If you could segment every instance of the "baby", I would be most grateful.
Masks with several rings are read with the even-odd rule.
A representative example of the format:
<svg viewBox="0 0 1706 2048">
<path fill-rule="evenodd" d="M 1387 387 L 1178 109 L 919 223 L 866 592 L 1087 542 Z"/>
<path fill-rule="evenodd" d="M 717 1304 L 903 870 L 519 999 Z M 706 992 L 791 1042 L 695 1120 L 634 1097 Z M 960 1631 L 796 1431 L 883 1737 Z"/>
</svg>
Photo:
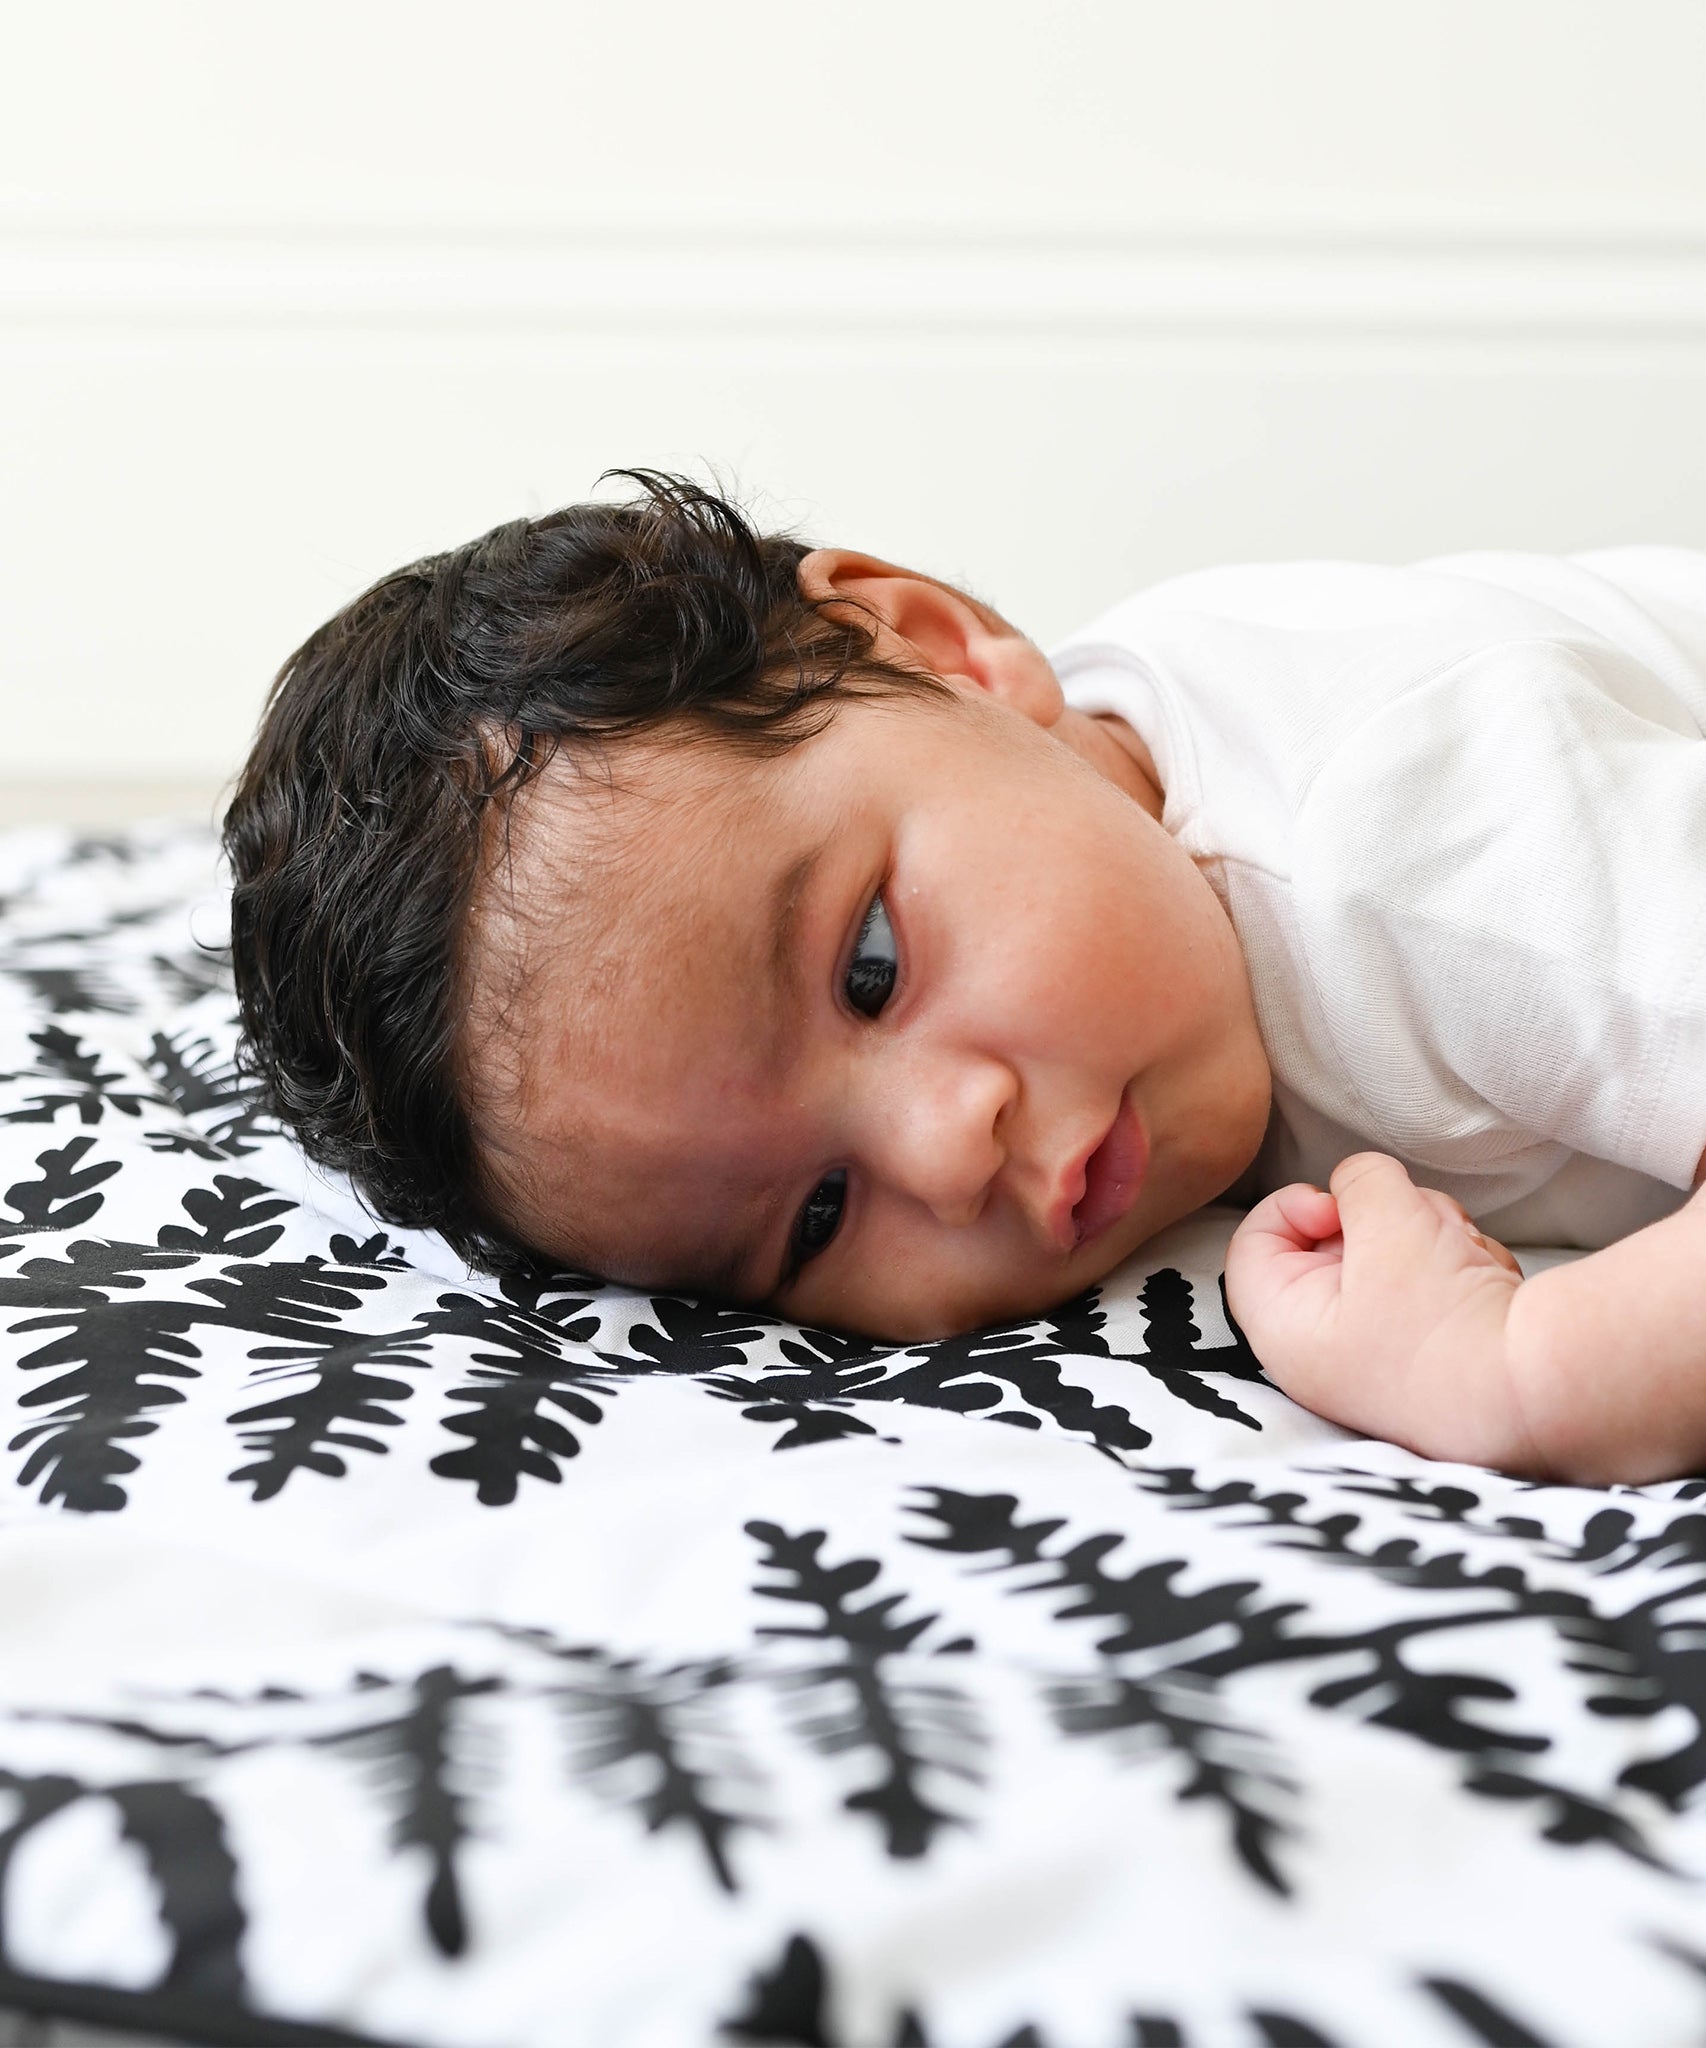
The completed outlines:
<svg viewBox="0 0 1706 2048">
<path fill-rule="evenodd" d="M 1706 1037 L 1706 557 L 1672 549 L 1453 558 L 1408 571 L 1327 563 L 1208 572 L 1142 594 L 1048 657 L 978 599 L 880 559 L 758 533 L 735 507 L 681 479 L 635 470 L 631 501 L 571 506 L 390 575 L 332 619 L 285 666 L 226 822 L 243 1026 L 273 1104 L 316 1159 L 347 1171 L 382 1217 L 438 1231 L 476 1263 L 538 1257 L 630 1282 L 766 1303 L 795 1320 L 908 1340 L 1031 1315 L 1090 1287 L 1156 1231 L 1218 1196 L 1252 1205 L 1227 1253 L 1228 1300 L 1267 1371 L 1309 1407 L 1427 1454 L 1583 1482 L 1638 1481 L 1706 1466 L 1706 1191 Z M 1506 1241 L 1596 1248 L 1524 1280 Z"/>
</svg>

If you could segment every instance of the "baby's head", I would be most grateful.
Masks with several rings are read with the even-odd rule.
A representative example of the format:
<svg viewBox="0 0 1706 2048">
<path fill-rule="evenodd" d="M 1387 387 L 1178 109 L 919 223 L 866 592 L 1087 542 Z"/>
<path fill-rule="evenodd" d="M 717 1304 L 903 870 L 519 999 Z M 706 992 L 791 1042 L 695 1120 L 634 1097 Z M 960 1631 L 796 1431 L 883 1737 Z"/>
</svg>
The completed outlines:
<svg viewBox="0 0 1706 2048">
<path fill-rule="evenodd" d="M 1241 954 L 1218 898 L 1162 825 L 1154 762 L 1128 727 L 1071 711 L 1035 645 L 967 594 L 864 556 L 759 534 L 733 506 L 678 479 L 631 472 L 639 496 L 520 521 L 384 579 L 315 633 L 284 668 L 226 822 L 238 986 L 249 1049 L 274 1106 L 318 1161 L 346 1170 L 381 1217 L 438 1231 L 478 1264 L 530 1256 L 635 1283 L 768 1302 L 790 1317 L 895 1338 L 935 1335 L 1054 1306 L 1101 1277 L 1148 1235 L 1226 1189 L 1251 1161 L 1265 1126 L 1269 1083 Z"/>
</svg>

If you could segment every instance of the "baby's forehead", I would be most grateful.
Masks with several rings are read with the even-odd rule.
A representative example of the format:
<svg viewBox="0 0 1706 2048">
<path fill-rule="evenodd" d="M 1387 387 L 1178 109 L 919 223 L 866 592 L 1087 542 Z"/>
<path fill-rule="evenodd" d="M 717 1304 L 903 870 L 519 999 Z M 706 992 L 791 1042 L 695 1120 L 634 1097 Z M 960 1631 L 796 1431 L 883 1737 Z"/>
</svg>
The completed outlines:
<svg viewBox="0 0 1706 2048">
<path fill-rule="evenodd" d="M 778 764 L 711 744 L 672 743 L 647 737 L 628 741 L 606 759 L 583 762 L 558 754 L 513 803 L 503 858 L 492 864 L 476 899 L 483 914 L 513 921 L 522 937 L 574 944 L 583 954 L 633 956 L 695 913 L 707 878 L 732 862 L 745 866 L 783 848 L 796 825 L 780 798 Z"/>
<path fill-rule="evenodd" d="M 683 765 L 678 757 L 637 764 L 615 780 L 546 772 L 521 805 L 502 868 L 491 875 L 465 950 L 466 1009 L 458 1064 L 488 1193 L 517 1222 L 585 1216 L 588 1190 L 597 1190 L 596 1209 L 637 1218 L 644 1234 L 665 1220 L 645 1188 L 661 1172 L 668 1183 L 696 1164 L 714 1169 L 716 1146 L 708 1136 L 700 1159 L 693 1134 L 720 1114 L 720 1081 L 738 1088 L 765 1067 L 759 1001 L 773 897 L 786 883 L 801 822 L 768 798 L 765 773 L 722 775 L 704 758 Z M 536 1223 L 526 1234 L 552 1253 L 615 1269 L 609 1245 L 546 1243 Z M 661 1239 L 648 1245 L 654 1264 L 672 1248 Z"/>
<path fill-rule="evenodd" d="M 800 823 L 782 800 L 773 764 L 721 746 L 665 743 L 631 740 L 602 761 L 556 757 L 516 797 L 488 851 L 470 902 L 460 953 L 461 1008 L 460 1065 L 477 1122 L 506 1094 L 525 1102 L 544 1053 L 571 1031 L 589 1054 L 608 1037 L 641 1030 L 659 1002 L 683 999 L 683 980 L 702 970 L 707 946 L 739 944 L 748 904 L 786 856 Z M 567 1063 L 552 1059 L 552 1109 L 566 1109 L 560 1077 Z"/>
</svg>

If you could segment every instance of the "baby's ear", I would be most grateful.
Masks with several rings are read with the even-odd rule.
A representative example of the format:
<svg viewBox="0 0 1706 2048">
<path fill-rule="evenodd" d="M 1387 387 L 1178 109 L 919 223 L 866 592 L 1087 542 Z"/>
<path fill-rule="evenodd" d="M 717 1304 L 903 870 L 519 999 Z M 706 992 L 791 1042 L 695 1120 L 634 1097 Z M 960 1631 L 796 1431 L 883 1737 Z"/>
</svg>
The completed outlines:
<svg viewBox="0 0 1706 2048">
<path fill-rule="evenodd" d="M 827 548 L 811 551 L 797 570 L 801 593 L 808 603 L 831 609 L 844 605 L 847 617 L 874 629 L 878 658 L 906 667 L 922 667 L 960 691 L 990 695 L 1043 727 L 1054 725 L 1065 706 L 1059 684 L 1043 652 L 998 614 L 968 594 L 929 577 L 857 551 Z"/>
</svg>

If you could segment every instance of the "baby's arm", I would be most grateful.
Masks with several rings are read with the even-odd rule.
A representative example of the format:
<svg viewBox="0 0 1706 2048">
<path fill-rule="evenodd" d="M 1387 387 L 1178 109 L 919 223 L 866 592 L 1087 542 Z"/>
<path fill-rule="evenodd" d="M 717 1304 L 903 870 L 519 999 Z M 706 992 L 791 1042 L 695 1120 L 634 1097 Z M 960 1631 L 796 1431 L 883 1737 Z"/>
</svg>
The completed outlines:
<svg viewBox="0 0 1706 2048">
<path fill-rule="evenodd" d="M 1297 1184 L 1268 1197 L 1242 1222 L 1228 1249 L 1226 1277 L 1229 1304 L 1270 1377 L 1301 1402 L 1347 1427 L 1400 1442 L 1427 1455 L 1581 1483 L 1638 1482 L 1706 1468 L 1706 1187 L 1671 1216 L 1605 1249 L 1524 1280 L 1509 1252 L 1483 1237 L 1451 1198 L 1415 1186 L 1397 1160 L 1366 1152 L 1340 1162 L 1327 1193 Z"/>
</svg>

